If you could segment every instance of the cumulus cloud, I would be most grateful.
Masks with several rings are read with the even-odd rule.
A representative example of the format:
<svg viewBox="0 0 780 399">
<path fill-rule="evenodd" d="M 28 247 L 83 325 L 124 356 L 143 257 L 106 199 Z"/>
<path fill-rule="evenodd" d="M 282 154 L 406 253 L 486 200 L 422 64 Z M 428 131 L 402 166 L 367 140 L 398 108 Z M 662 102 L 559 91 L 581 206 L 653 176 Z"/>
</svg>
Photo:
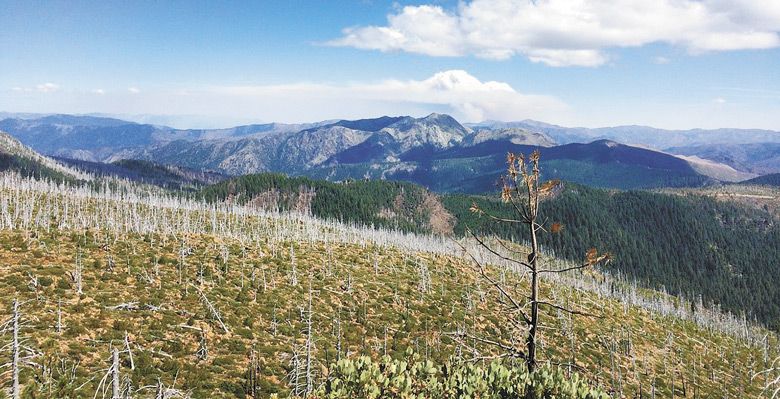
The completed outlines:
<svg viewBox="0 0 780 399">
<path fill-rule="evenodd" d="M 637 47 L 652 43 L 665 43 L 686 48 L 691 53 L 780 47 L 780 2 L 744 0 L 620 0 L 606 1 L 576 0 L 474 0 L 460 3 L 456 9 L 449 10 L 436 5 L 405 6 L 389 16 L 386 26 L 358 26 L 344 29 L 342 37 L 327 44 L 383 51 L 401 51 L 436 56 L 455 56 L 474 55 L 478 57 L 499 60 L 522 55 L 533 61 L 553 66 L 599 66 L 609 61 L 608 48 Z"/>
<path fill-rule="evenodd" d="M 104 95 L 105 94 L 105 90 L 101 89 L 97 88 L 99 89 L 93 89 L 91 92 L 94 94 L 100 95 Z"/>
<path fill-rule="evenodd" d="M 136 94 L 140 93 L 140 89 L 139 89 L 135 87 L 130 87 L 126 90 L 132 94 Z"/>
</svg>

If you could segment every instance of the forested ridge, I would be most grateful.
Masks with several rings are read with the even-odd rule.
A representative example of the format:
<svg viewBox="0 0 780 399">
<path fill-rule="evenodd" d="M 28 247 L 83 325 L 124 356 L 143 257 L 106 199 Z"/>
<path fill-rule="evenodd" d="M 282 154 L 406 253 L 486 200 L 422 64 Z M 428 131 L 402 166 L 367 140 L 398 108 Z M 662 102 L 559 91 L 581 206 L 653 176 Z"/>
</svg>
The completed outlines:
<svg viewBox="0 0 780 399">
<path fill-rule="evenodd" d="M 267 173 L 242 176 L 207 187 L 201 193 L 204 199 L 211 202 L 219 200 L 229 199 L 244 204 L 262 197 L 270 197 L 260 206 L 282 211 L 297 210 L 322 218 L 360 224 L 396 228 L 404 231 L 419 232 L 428 232 L 427 221 L 430 212 L 422 206 L 427 192 L 423 187 L 404 182 L 369 180 L 352 180 L 337 183 L 303 177 L 288 177 L 282 174 Z M 308 199 L 300 198 L 310 191 L 314 194 Z"/>
<path fill-rule="evenodd" d="M 780 173 L 772 173 L 774 174 L 769 174 L 756 177 L 752 179 L 742 182 L 742 183 L 763 185 L 780 186 Z"/>
</svg>

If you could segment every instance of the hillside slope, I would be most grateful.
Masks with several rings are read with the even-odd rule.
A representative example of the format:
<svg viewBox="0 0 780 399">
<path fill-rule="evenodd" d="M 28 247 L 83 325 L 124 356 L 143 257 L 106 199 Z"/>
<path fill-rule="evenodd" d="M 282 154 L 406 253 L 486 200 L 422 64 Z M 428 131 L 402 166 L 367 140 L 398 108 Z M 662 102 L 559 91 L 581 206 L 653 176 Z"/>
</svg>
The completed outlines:
<svg viewBox="0 0 780 399">
<path fill-rule="evenodd" d="M 121 160 L 110 163 L 95 162 L 56 157 L 55 160 L 60 163 L 90 174 L 99 177 L 116 178 L 158 186 L 173 190 L 194 190 L 207 185 L 217 183 L 229 177 L 219 173 L 190 169 L 178 166 L 158 164 L 150 161 L 134 160 Z"/>
<path fill-rule="evenodd" d="M 111 345 L 120 348 L 119 382 L 138 388 L 137 397 L 152 397 L 159 381 L 197 397 L 242 398 L 254 388 L 260 397 L 288 392 L 290 371 L 299 370 L 307 337 L 316 342 L 312 350 L 316 379 L 323 380 L 333 359 L 363 354 L 402 357 L 408 348 L 438 361 L 462 353 L 444 333 L 463 328 L 490 336 L 508 333 L 494 295 L 451 241 L 346 226 L 293 215 L 275 215 L 227 205 L 213 206 L 134 193 L 90 193 L 5 177 L 0 177 L 0 194 L 13 190 L 21 194 L 8 197 L 10 210 L 23 205 L 45 210 L 32 220 L 24 212 L 0 216 L 0 294 L 6 298 L 2 313 L 9 315 L 12 297 L 20 298 L 25 345 L 36 350 L 38 362 L 51 365 L 49 374 L 25 367 L 20 377 L 25 396 L 93 397 L 110 364 Z M 540 353 L 544 361 L 571 363 L 588 379 L 622 397 L 652 392 L 662 397 L 692 395 L 702 396 L 758 397 L 765 380 L 750 377 L 778 355 L 776 336 L 697 305 L 694 312 L 689 304 L 596 274 L 574 274 L 551 278 L 541 287 L 545 295 L 601 317 L 573 317 L 554 310 L 544 311 Z M 518 278 L 506 264 L 496 263 L 495 278 Z M 545 258 L 546 265 L 561 267 L 567 265 Z M 312 301 L 311 325 L 308 316 L 307 301 Z"/>
<path fill-rule="evenodd" d="M 666 190 L 662 193 L 637 191 L 617 192 L 590 188 L 566 182 L 562 191 L 545 203 L 544 217 L 549 217 L 548 223 L 559 222 L 566 227 L 561 233 L 541 242 L 547 249 L 566 259 L 577 261 L 589 248 L 596 247 L 614 254 L 609 270 L 639 281 L 648 286 L 695 298 L 701 296 L 704 301 L 735 313 L 743 312 L 780 330 L 780 285 L 778 263 L 780 248 L 775 244 L 780 238 L 780 225 L 777 218 L 780 201 L 776 193 L 746 191 L 741 189 L 729 195 L 729 187 L 742 188 L 738 185 L 714 186 L 710 188 Z M 434 196 L 421 187 L 405 183 L 374 181 L 359 181 L 336 183 L 275 175 L 252 175 L 230 180 L 204 189 L 202 195 L 210 201 L 229 199 L 239 204 L 252 204 L 263 209 L 302 210 L 319 217 L 341 220 L 366 226 L 389 226 L 407 231 L 464 234 L 466 226 L 508 237 L 527 237 L 524 229 L 495 229 L 487 220 L 478 218 L 468 210 L 473 201 L 508 217 L 508 210 L 493 196 L 453 194 Z"/>
</svg>

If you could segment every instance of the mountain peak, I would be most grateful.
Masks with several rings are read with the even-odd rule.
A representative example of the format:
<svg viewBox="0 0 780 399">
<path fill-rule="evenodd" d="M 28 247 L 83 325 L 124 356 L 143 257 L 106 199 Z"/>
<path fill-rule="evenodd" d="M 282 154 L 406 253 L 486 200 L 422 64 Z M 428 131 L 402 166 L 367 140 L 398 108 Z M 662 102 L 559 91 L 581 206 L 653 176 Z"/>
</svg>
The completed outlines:
<svg viewBox="0 0 780 399">
<path fill-rule="evenodd" d="M 462 126 L 455 118 L 447 114 L 435 113 L 435 112 L 417 120 L 422 121 L 429 123 L 433 123 Z"/>
<path fill-rule="evenodd" d="M 470 131 L 451 116 L 446 114 L 433 113 L 425 117 L 416 119 L 414 118 L 405 118 L 382 129 L 385 132 L 389 134 L 400 144 L 400 148 L 405 151 L 418 146 L 431 146 L 439 148 L 445 148 L 450 147 L 462 141 L 464 137 L 468 135 Z"/>
<path fill-rule="evenodd" d="M 420 119 L 429 120 L 433 120 L 438 119 L 442 117 L 448 117 L 452 118 L 448 115 L 434 112 Z"/>
</svg>

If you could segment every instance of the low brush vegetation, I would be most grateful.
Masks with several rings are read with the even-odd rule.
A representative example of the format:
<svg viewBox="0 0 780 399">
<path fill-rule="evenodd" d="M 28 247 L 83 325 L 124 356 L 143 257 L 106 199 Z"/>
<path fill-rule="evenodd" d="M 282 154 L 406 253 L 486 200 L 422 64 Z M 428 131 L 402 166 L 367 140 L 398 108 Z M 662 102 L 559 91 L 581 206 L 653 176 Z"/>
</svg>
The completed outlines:
<svg viewBox="0 0 780 399">
<path fill-rule="evenodd" d="M 261 398 L 275 392 L 285 397 L 291 390 L 290 373 L 304 373 L 293 359 L 305 357 L 306 303 L 311 284 L 313 357 L 317 386 L 327 380 L 332 362 L 357 355 L 402 357 L 409 348 L 429 360 L 443 365 L 452 355 L 463 360 L 474 358 L 445 335 L 460 328 L 494 337 L 509 333 L 489 290 L 474 273 L 469 262 L 459 258 L 405 253 L 388 248 L 344 244 L 263 242 L 250 245 L 220 236 L 105 235 L 99 232 L 6 232 L 2 233 L 0 293 L 7 299 L 6 314 L 10 315 L 11 298 L 18 297 L 30 324 L 22 331 L 28 345 L 43 353 L 37 362 L 48 365 L 48 373 L 29 367 L 22 374 L 26 396 L 91 397 L 103 372 L 109 365 L 110 346 L 122 346 L 128 333 L 136 368 L 132 370 L 128 354 L 122 354 L 122 372 L 133 387 L 154 386 L 158 378 L 197 397 L 243 397 L 254 390 Z M 695 393 L 703 397 L 726 391 L 733 397 L 758 396 L 764 380 L 750 380 L 751 373 L 761 371 L 776 351 L 777 341 L 756 342 L 699 327 L 693 322 L 665 316 L 576 288 L 546 284 L 541 287 L 545 294 L 600 316 L 596 318 L 578 317 L 554 311 L 543 313 L 545 328 L 540 335 L 540 364 L 566 364 L 565 372 L 580 371 L 593 386 L 628 396 L 655 390 L 660 397 Z M 203 303 L 200 290 L 218 310 L 227 332 Z M 79 295 L 71 274 L 81 262 L 83 293 Z M 247 378 L 252 359 L 256 359 L 257 377 Z M 198 355 L 201 343 L 207 348 L 207 355 Z M 58 313 L 63 327 L 57 332 Z"/>
</svg>

